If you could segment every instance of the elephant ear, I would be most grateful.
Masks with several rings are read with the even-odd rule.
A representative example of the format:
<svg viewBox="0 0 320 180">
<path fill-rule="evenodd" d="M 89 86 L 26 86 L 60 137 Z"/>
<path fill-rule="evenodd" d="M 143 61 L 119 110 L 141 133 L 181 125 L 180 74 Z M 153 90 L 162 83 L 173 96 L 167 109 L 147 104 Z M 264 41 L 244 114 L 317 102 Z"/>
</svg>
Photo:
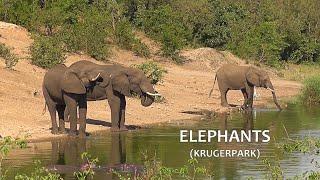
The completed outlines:
<svg viewBox="0 0 320 180">
<path fill-rule="evenodd" d="M 117 91 L 126 96 L 131 96 L 130 91 L 130 83 L 128 77 L 125 73 L 120 73 L 116 74 L 112 74 L 111 77 L 112 85 L 113 89 Z"/>
<path fill-rule="evenodd" d="M 103 71 L 99 72 L 101 74 L 100 77 L 103 78 L 97 81 L 99 86 L 103 88 L 106 88 L 109 84 L 110 86 L 111 80 L 111 75 Z"/>
<path fill-rule="evenodd" d="M 77 76 L 75 72 L 71 71 L 66 71 L 62 80 L 62 82 L 61 86 L 64 91 L 69 93 L 80 94 L 84 94 L 86 93 L 86 89 L 82 82 L 81 81 Z"/>
<path fill-rule="evenodd" d="M 252 67 L 251 66 L 246 74 L 246 80 L 251 84 L 255 86 L 260 87 L 260 78 L 258 70 L 257 70 Z"/>
</svg>

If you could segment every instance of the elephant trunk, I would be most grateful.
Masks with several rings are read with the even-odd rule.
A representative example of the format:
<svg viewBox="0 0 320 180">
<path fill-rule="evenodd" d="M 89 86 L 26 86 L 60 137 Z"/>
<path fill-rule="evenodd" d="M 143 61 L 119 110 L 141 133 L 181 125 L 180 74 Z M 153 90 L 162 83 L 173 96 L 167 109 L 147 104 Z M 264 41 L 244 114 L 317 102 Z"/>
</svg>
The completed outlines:
<svg viewBox="0 0 320 180">
<path fill-rule="evenodd" d="M 144 81 L 144 82 L 140 84 L 141 92 L 142 90 L 141 99 L 141 105 L 146 107 L 151 105 L 154 101 L 155 100 L 155 96 L 159 95 L 161 94 L 156 93 L 151 83 L 148 80 Z"/>
<path fill-rule="evenodd" d="M 279 110 L 281 111 L 282 109 L 278 102 L 274 91 L 272 93 L 274 102 Z"/>
<path fill-rule="evenodd" d="M 270 90 L 271 91 L 273 96 L 273 100 L 275 104 L 280 111 L 282 110 L 281 106 L 280 106 L 276 97 L 276 96 L 273 85 L 271 83 L 269 86 L 268 85 L 266 89 Z"/>
<path fill-rule="evenodd" d="M 144 93 L 143 94 L 141 97 L 141 105 L 145 107 L 150 106 L 154 101 L 154 96 L 146 95 L 148 94 Z"/>
</svg>

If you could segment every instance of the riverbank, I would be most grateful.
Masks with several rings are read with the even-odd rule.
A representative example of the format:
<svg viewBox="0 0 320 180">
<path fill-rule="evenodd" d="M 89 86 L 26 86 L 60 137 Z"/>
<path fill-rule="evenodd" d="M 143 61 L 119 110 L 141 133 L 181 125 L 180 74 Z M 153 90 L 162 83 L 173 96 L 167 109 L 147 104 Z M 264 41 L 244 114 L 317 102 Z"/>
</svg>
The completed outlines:
<svg viewBox="0 0 320 180">
<path fill-rule="evenodd" d="M 155 103 L 148 107 L 144 107 L 140 105 L 140 100 L 133 98 L 127 98 L 126 125 L 137 127 L 142 127 L 149 124 L 192 118 L 199 116 L 189 112 L 196 112 L 204 110 L 212 111 L 220 113 L 229 111 L 231 109 L 220 107 L 220 95 L 217 85 L 215 86 L 212 97 L 208 99 L 208 94 L 212 86 L 214 74 L 215 70 L 225 63 L 230 63 L 245 64 L 245 61 L 238 58 L 228 52 L 220 51 L 208 48 L 193 49 L 182 52 L 182 54 L 188 61 L 183 65 L 177 65 L 164 58 L 160 57 L 154 51 L 150 59 L 146 59 L 135 56 L 132 52 L 127 51 L 114 47 L 110 62 L 116 62 L 128 66 L 152 60 L 157 62 L 168 71 L 163 80 L 163 82 L 156 86 L 156 90 L 164 96 L 165 100 L 160 103 Z M 30 64 L 27 57 L 29 56 L 28 49 L 32 41 L 28 32 L 24 29 L 20 27 L 4 26 L 0 26 L 0 42 L 12 48 L 14 53 L 21 58 L 14 71 L 5 69 L 4 61 L 0 59 L 0 80 L 1 84 L 0 89 L 0 132 L 1 136 L 16 136 L 29 134 L 31 139 L 59 137 L 51 134 L 49 129 L 51 125 L 48 110 L 43 115 L 44 101 L 42 94 L 41 85 L 45 70 Z M 106 101 L 88 102 L 88 119 L 87 132 L 90 133 L 110 128 L 110 111 Z M 296 96 L 300 91 L 302 85 L 298 82 L 285 80 L 280 78 L 270 68 L 269 72 L 279 100 L 281 105 L 284 106 L 282 99 Z M 277 108 L 268 101 L 272 99 L 272 94 L 268 91 L 262 88 L 257 88 L 259 97 L 254 103 L 255 106 L 262 106 L 270 108 Z M 240 91 L 230 91 L 228 94 L 228 100 L 230 104 L 241 105 L 243 98 Z M 86 59 L 94 62 L 101 63 L 96 61 L 85 55 L 73 54 L 69 54 L 65 64 L 69 65 L 80 60 Z M 153 44 L 147 39 L 141 39 L 148 45 Z"/>
</svg>

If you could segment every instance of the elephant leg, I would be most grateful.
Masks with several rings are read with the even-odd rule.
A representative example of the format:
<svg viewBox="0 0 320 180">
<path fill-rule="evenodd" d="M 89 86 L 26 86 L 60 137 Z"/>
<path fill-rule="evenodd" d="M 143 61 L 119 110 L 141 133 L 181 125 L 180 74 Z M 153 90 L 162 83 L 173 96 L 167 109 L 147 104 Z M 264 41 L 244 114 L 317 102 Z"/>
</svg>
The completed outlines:
<svg viewBox="0 0 320 180">
<path fill-rule="evenodd" d="M 247 108 L 248 110 L 252 110 L 253 104 L 253 99 L 254 87 L 252 86 L 246 85 L 246 90 L 248 97 L 247 104 Z"/>
<path fill-rule="evenodd" d="M 109 98 L 108 96 L 108 101 L 111 111 L 111 122 L 112 124 L 111 131 L 119 131 L 120 129 L 119 130 L 120 114 L 120 98 L 117 96 L 115 95 Z"/>
<path fill-rule="evenodd" d="M 63 117 L 64 121 L 65 122 L 69 122 L 69 111 L 67 107 L 65 107 L 64 114 L 64 119 Z"/>
<path fill-rule="evenodd" d="M 87 109 L 87 105 L 86 96 L 84 95 L 80 95 L 78 103 L 79 107 L 79 135 L 80 137 L 84 137 L 86 136 L 85 132 L 86 128 L 86 121 Z"/>
<path fill-rule="evenodd" d="M 64 116 L 64 112 L 66 108 L 66 106 L 64 105 L 57 105 L 56 107 L 58 112 L 59 122 L 59 129 L 58 127 L 59 133 L 64 134 L 66 133 L 65 127 Z"/>
<path fill-rule="evenodd" d="M 70 127 L 70 131 L 69 135 L 74 136 L 76 135 L 77 127 L 77 103 L 74 97 L 73 96 L 75 95 L 68 94 L 64 94 L 64 100 L 66 104 L 67 109 L 68 107 L 69 115 Z"/>
<path fill-rule="evenodd" d="M 56 104 L 50 97 L 46 89 L 47 88 L 43 88 L 43 93 L 45 100 L 46 105 L 47 105 L 51 120 L 52 125 L 51 128 L 52 128 L 51 131 L 52 134 L 57 134 L 58 132 L 58 127 L 56 119 Z"/>
<path fill-rule="evenodd" d="M 126 104 L 126 100 L 124 95 L 120 95 L 120 121 L 119 126 L 121 131 L 125 131 L 128 130 L 125 126 L 125 116 Z"/>
<path fill-rule="evenodd" d="M 52 127 L 51 133 L 54 134 L 58 134 L 58 127 L 56 117 L 56 105 L 53 103 L 47 103 L 48 110 L 50 114 L 51 119 Z"/>
<path fill-rule="evenodd" d="M 248 101 L 248 95 L 246 91 L 246 89 L 241 89 L 242 95 L 243 93 L 244 100 L 243 107 L 246 108 Z"/>
<path fill-rule="evenodd" d="M 230 106 L 227 101 L 227 95 L 228 89 L 220 89 L 221 97 L 221 105 L 224 107 L 230 107 Z"/>
</svg>

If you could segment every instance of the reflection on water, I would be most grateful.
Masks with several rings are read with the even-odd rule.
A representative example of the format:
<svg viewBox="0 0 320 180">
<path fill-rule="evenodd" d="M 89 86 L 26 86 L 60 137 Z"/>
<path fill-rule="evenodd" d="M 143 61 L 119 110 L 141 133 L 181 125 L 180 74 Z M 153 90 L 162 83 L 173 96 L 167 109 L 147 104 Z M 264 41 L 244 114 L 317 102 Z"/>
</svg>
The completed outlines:
<svg viewBox="0 0 320 180">
<path fill-rule="evenodd" d="M 207 158 L 199 159 L 201 165 L 205 165 L 208 170 L 212 171 L 217 179 L 244 179 L 251 176 L 260 179 L 264 176 L 264 171 L 261 159 L 262 158 L 274 158 L 279 159 L 286 177 L 291 177 L 314 168 L 310 162 L 312 158 L 319 161 L 319 157 L 303 154 L 296 153 L 290 154 L 283 154 L 276 147 L 276 143 L 281 141 L 286 135 L 284 128 L 285 126 L 290 137 L 304 136 L 309 134 L 319 136 L 320 124 L 320 109 L 306 109 L 296 106 L 291 106 L 286 110 L 281 112 L 266 110 L 258 110 L 252 113 L 243 113 L 227 115 L 221 115 L 215 118 L 208 118 L 204 120 L 196 121 L 177 121 L 147 129 L 122 133 L 112 133 L 106 132 L 88 137 L 87 139 L 63 139 L 29 144 L 30 148 L 21 150 L 14 150 L 4 162 L 4 166 L 8 171 L 9 179 L 14 176 L 17 172 L 24 173 L 30 172 L 32 168 L 32 162 L 36 159 L 41 160 L 45 166 L 56 165 L 54 164 L 65 165 L 63 177 L 67 179 L 73 179 L 72 172 L 81 166 L 82 162 L 80 155 L 84 152 L 88 152 L 94 157 L 99 157 L 99 165 L 106 168 L 97 171 L 94 179 L 115 179 L 112 175 L 105 170 L 109 167 L 118 167 L 125 164 L 138 165 L 142 165 L 141 153 L 146 151 L 152 154 L 156 153 L 158 158 L 162 161 L 163 165 L 170 167 L 180 167 L 187 163 L 189 156 L 189 150 L 193 148 L 212 149 L 260 149 L 261 153 L 261 158 L 259 159 L 251 158 Z M 215 142 L 207 143 L 179 143 L 179 129 L 212 129 L 229 130 L 234 129 L 238 130 L 265 129 L 270 129 L 271 142 L 267 143 L 219 143 Z"/>
</svg>

